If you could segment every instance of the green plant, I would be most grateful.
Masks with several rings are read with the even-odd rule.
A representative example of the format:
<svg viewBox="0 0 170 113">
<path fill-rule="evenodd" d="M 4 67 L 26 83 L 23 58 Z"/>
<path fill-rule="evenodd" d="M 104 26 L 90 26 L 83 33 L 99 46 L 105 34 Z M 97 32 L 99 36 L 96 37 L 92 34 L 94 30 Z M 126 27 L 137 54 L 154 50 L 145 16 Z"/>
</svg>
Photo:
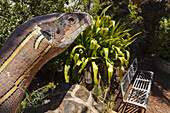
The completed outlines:
<svg viewBox="0 0 170 113">
<path fill-rule="evenodd" d="M 126 29 L 126 25 L 124 22 L 121 26 L 118 21 L 117 23 L 113 20 L 112 20 L 110 16 L 104 14 L 108 10 L 109 6 L 103 10 L 100 16 L 97 16 L 93 21 L 93 25 L 80 34 L 79 36 L 74 43 L 74 47 L 73 45 L 72 48 L 69 58 L 66 61 L 65 67 L 64 70 L 65 78 L 66 82 L 73 81 L 77 81 L 80 77 L 82 73 L 90 67 L 92 67 L 94 84 L 97 85 L 99 80 L 101 81 L 102 87 L 106 82 L 109 86 L 110 85 L 114 70 L 114 67 L 120 67 L 120 77 L 122 77 L 122 74 L 124 70 L 124 65 L 128 66 L 128 62 L 130 57 L 129 49 L 128 46 L 137 38 L 135 38 L 139 33 L 136 34 L 132 36 L 129 32 L 133 29 Z M 72 78 L 69 77 L 71 76 Z"/>
<path fill-rule="evenodd" d="M 25 95 L 25 97 L 22 101 L 19 109 L 18 112 L 21 113 L 21 111 L 23 111 L 27 108 L 31 107 L 31 106 L 35 107 L 39 105 L 42 105 L 43 104 L 43 100 L 49 96 L 50 92 L 51 92 L 55 89 L 56 85 L 54 85 L 54 82 L 50 82 L 49 84 L 44 86 L 40 88 L 39 88 L 31 93 L 26 92 Z"/>
<path fill-rule="evenodd" d="M 142 24 L 142 19 L 143 19 L 141 15 L 140 15 L 142 12 L 141 8 L 137 5 L 133 4 L 134 3 L 130 0 L 129 0 L 128 9 L 129 9 L 129 13 L 124 19 L 124 21 L 128 22 L 130 26 L 134 28 L 134 27 L 139 29 L 141 28 L 138 28 L 143 26 L 138 26 Z"/>
<path fill-rule="evenodd" d="M 160 24 L 158 28 L 155 33 L 155 36 L 152 42 L 154 47 L 153 47 L 155 51 L 155 53 L 157 56 L 158 57 L 170 62 L 170 14 L 165 17 L 162 17 L 161 22 L 160 20 Z"/>
<path fill-rule="evenodd" d="M 100 88 L 95 86 L 92 92 L 94 98 L 97 103 L 102 103 L 103 107 L 102 113 L 110 113 L 111 112 L 113 108 L 115 103 L 114 97 L 113 93 L 112 95 L 108 87 L 104 87 L 103 89 Z"/>
<path fill-rule="evenodd" d="M 68 0 L 0 0 L 0 47 L 2 46 L 6 39 L 12 32 L 16 28 L 27 20 L 33 18 L 33 17 L 47 14 L 51 13 L 64 12 L 64 4 L 68 2 Z"/>
<path fill-rule="evenodd" d="M 92 16 L 96 16 L 98 11 L 103 7 L 100 7 L 104 4 L 100 4 L 100 0 L 71 0 L 68 6 L 65 7 L 65 12 L 78 12 L 76 11 L 86 12 L 90 13 Z"/>
</svg>

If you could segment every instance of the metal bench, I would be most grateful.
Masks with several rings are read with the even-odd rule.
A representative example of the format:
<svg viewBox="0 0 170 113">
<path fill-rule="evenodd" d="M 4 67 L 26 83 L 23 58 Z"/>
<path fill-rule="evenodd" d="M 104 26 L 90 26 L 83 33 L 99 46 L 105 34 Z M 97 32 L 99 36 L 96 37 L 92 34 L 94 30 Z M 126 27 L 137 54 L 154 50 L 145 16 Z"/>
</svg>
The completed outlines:
<svg viewBox="0 0 170 113">
<path fill-rule="evenodd" d="M 126 103 L 128 104 L 135 105 L 144 110 L 141 111 L 145 112 L 146 111 L 149 95 L 151 88 L 152 81 L 153 77 L 153 72 L 150 71 L 138 70 L 137 57 L 130 66 L 126 73 L 122 79 L 121 86 L 121 91 L 124 105 Z"/>
</svg>

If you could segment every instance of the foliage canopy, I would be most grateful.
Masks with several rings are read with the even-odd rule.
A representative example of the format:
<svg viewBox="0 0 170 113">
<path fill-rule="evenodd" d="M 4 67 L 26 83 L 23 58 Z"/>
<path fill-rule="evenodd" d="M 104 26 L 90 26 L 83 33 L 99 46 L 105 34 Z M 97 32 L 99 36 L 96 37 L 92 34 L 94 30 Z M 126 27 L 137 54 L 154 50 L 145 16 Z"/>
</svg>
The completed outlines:
<svg viewBox="0 0 170 113">
<path fill-rule="evenodd" d="M 0 47 L 2 46 L 6 39 L 12 32 L 16 28 L 27 20 L 33 18 L 33 17 L 47 14 L 52 13 L 60 12 L 64 12 L 64 4 L 68 3 L 68 0 L 0 0 Z"/>
<path fill-rule="evenodd" d="M 160 22 L 160 26 L 159 24 L 158 28 L 155 33 L 154 38 L 152 41 L 153 45 L 153 47 L 155 51 L 154 51 L 157 56 L 158 57 L 164 59 L 166 61 L 170 62 L 170 13 L 169 15 L 162 17 L 161 21 Z"/>
</svg>

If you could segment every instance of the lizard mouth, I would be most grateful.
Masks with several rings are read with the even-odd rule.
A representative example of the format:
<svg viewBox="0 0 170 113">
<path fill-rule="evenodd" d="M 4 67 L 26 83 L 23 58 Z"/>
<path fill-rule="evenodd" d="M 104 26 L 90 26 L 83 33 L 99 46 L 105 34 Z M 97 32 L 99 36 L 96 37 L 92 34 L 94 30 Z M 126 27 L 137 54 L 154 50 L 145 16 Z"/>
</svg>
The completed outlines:
<svg viewBox="0 0 170 113">
<path fill-rule="evenodd" d="M 86 30 L 84 29 L 92 25 L 92 18 L 89 14 L 87 17 L 87 22 L 82 25 L 75 31 L 69 35 L 67 37 L 68 40 L 72 43 L 83 30 Z"/>
<path fill-rule="evenodd" d="M 92 24 L 88 21 L 88 22 L 79 27 L 78 29 L 69 35 L 68 34 L 68 38 L 67 36 L 69 42 L 72 43 L 82 31 L 86 28 Z"/>
</svg>

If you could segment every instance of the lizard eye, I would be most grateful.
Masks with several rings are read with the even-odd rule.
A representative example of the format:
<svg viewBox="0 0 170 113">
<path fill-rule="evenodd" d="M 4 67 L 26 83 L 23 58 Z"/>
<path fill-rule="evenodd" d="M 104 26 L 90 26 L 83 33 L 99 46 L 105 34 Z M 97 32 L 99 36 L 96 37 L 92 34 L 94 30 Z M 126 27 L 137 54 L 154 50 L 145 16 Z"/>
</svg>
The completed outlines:
<svg viewBox="0 0 170 113">
<path fill-rule="evenodd" d="M 71 25 L 75 23 L 75 19 L 73 17 L 69 17 L 67 20 L 70 25 L 71 23 Z"/>
</svg>

